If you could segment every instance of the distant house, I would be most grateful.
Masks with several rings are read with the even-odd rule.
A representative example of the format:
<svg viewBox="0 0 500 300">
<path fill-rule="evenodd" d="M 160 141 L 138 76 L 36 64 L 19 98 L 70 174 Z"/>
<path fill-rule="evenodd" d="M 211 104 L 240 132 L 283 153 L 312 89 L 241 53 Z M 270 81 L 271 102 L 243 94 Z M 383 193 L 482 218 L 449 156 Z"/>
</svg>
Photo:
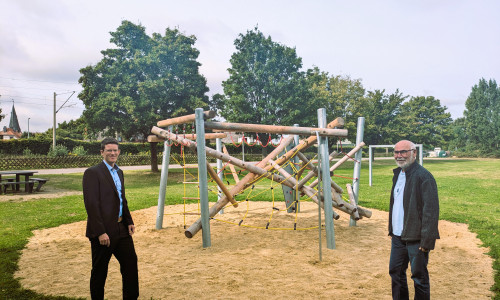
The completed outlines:
<svg viewBox="0 0 500 300">
<path fill-rule="evenodd" d="M 20 132 L 16 132 L 11 128 L 4 127 L 2 131 L 0 131 L 0 136 L 2 140 L 19 139 L 20 139 L 22 134 Z"/>
<path fill-rule="evenodd" d="M 9 127 L 8 129 L 5 125 L 2 132 L 1 130 L 0 132 L 0 136 L 2 140 L 19 139 L 21 138 L 22 134 L 19 124 L 17 114 L 15 110 L 14 104 L 13 104 L 11 113 L 10 118 Z"/>
</svg>

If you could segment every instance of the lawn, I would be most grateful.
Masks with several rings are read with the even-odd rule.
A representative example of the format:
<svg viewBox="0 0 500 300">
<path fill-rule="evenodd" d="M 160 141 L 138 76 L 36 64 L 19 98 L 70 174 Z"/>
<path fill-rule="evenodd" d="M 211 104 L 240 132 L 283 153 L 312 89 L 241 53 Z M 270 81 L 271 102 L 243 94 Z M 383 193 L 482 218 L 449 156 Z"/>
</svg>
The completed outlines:
<svg viewBox="0 0 500 300">
<path fill-rule="evenodd" d="M 486 247 L 490 248 L 490 255 L 494 258 L 495 284 L 492 288 L 496 295 L 495 299 L 500 299 L 500 202 L 498 198 L 500 191 L 500 160 L 488 159 L 425 159 L 423 165 L 433 173 L 439 188 L 441 219 L 468 224 L 470 230 L 476 233 Z M 22 288 L 17 280 L 13 278 L 20 252 L 32 235 L 33 230 L 58 226 L 59 225 L 84 220 L 86 215 L 81 194 L 50 199 L 40 199 L 22 202 L 11 201 L 11 202 L 0 201 L 0 299 L 69 299 L 71 298 L 43 296 Z M 392 160 L 376 160 L 373 167 L 373 186 L 368 186 L 368 163 L 363 161 L 360 186 L 360 205 L 388 211 L 388 201 L 394 164 Z M 157 205 L 158 189 L 160 174 L 147 171 L 125 171 L 128 200 L 130 209 L 137 210 Z M 166 199 L 166 204 L 176 204 L 182 201 L 184 179 L 181 170 L 170 170 Z M 81 190 L 81 182 L 82 174 L 71 174 L 67 175 L 46 175 L 50 180 L 48 184 L 66 190 Z M 352 163 L 346 163 L 334 174 L 347 177 L 352 176 Z M 336 182 L 343 186 L 350 180 L 335 176 Z M 264 193 L 258 199 L 269 201 L 272 193 Z M 281 199 L 280 193 L 274 194 Z"/>
</svg>

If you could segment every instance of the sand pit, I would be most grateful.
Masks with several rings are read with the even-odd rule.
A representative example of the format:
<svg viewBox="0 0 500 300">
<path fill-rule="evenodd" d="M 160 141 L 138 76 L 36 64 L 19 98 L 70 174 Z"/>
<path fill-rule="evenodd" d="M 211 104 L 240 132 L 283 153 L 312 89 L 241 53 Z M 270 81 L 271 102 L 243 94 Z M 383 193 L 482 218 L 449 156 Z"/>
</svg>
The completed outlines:
<svg viewBox="0 0 500 300">
<path fill-rule="evenodd" d="M 390 248 L 390 239 L 387 235 L 387 212 L 373 210 L 373 218 L 360 220 L 357 227 L 349 227 L 348 215 L 343 214 L 335 223 L 336 250 L 326 250 L 325 232 L 323 229 L 323 260 L 319 261 L 318 230 L 269 230 L 241 227 L 217 221 L 211 221 L 212 247 L 202 249 L 201 232 L 191 239 L 184 238 L 183 215 L 166 215 L 164 221 L 165 229 L 155 231 L 156 206 L 148 209 L 132 212 L 137 229 L 134 239 L 139 259 L 140 299 L 326 299 L 330 298 L 347 299 L 390 299 L 390 278 L 387 272 Z M 48 229 L 35 231 L 23 252 L 19 264 L 19 271 L 15 274 L 25 288 L 44 294 L 71 296 L 88 298 L 89 275 L 91 263 L 90 244 L 84 236 L 86 222 L 79 222 Z M 466 225 L 440 221 L 441 240 L 437 242 L 436 250 L 430 253 L 430 266 L 432 299 L 490 299 L 492 294 L 489 290 L 493 283 L 492 261 L 474 234 L 469 232 Z M 273 211 L 270 227 L 293 227 L 294 214 L 272 210 L 270 202 L 251 202 L 244 224 L 265 227 Z M 118 263 L 112 258 L 106 288 L 106 298 L 111 299 L 121 299 L 121 280 Z M 297 228 L 317 226 L 317 206 L 312 203 L 302 203 Z M 237 209 L 227 208 L 221 219 L 239 222 L 248 210 L 245 203 Z M 183 205 L 165 207 L 165 213 L 182 212 Z M 198 216 L 186 216 L 188 225 Z"/>
</svg>

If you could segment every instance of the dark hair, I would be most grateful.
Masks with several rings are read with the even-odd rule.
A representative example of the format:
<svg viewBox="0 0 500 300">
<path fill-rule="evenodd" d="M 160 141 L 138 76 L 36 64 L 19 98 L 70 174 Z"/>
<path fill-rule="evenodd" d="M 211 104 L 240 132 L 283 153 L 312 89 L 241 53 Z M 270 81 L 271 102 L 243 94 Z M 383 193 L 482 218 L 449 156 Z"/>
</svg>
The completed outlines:
<svg viewBox="0 0 500 300">
<path fill-rule="evenodd" d="M 101 142 L 101 150 L 104 150 L 106 145 L 110 144 L 114 144 L 119 145 L 119 143 L 115 138 L 108 137 L 104 138 Z"/>
</svg>

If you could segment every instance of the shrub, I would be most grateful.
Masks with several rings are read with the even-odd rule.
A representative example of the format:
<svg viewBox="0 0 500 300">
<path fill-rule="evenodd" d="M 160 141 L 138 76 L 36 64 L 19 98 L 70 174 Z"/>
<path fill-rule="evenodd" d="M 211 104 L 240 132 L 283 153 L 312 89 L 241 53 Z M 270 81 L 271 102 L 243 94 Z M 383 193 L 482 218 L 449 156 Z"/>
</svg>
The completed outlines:
<svg viewBox="0 0 500 300">
<path fill-rule="evenodd" d="M 30 157 L 36 156 L 31 152 L 31 150 L 27 148 L 26 148 L 23 150 L 23 156 Z"/>
<path fill-rule="evenodd" d="M 56 145 L 55 147 L 51 147 L 48 153 L 47 152 L 47 156 L 52 157 L 67 156 L 69 151 L 68 150 L 65 145 Z"/>
<path fill-rule="evenodd" d="M 82 156 L 87 155 L 87 152 L 84 147 L 80 145 L 81 146 L 75 146 L 72 151 L 72 155 L 73 154 L 77 156 Z"/>
</svg>

